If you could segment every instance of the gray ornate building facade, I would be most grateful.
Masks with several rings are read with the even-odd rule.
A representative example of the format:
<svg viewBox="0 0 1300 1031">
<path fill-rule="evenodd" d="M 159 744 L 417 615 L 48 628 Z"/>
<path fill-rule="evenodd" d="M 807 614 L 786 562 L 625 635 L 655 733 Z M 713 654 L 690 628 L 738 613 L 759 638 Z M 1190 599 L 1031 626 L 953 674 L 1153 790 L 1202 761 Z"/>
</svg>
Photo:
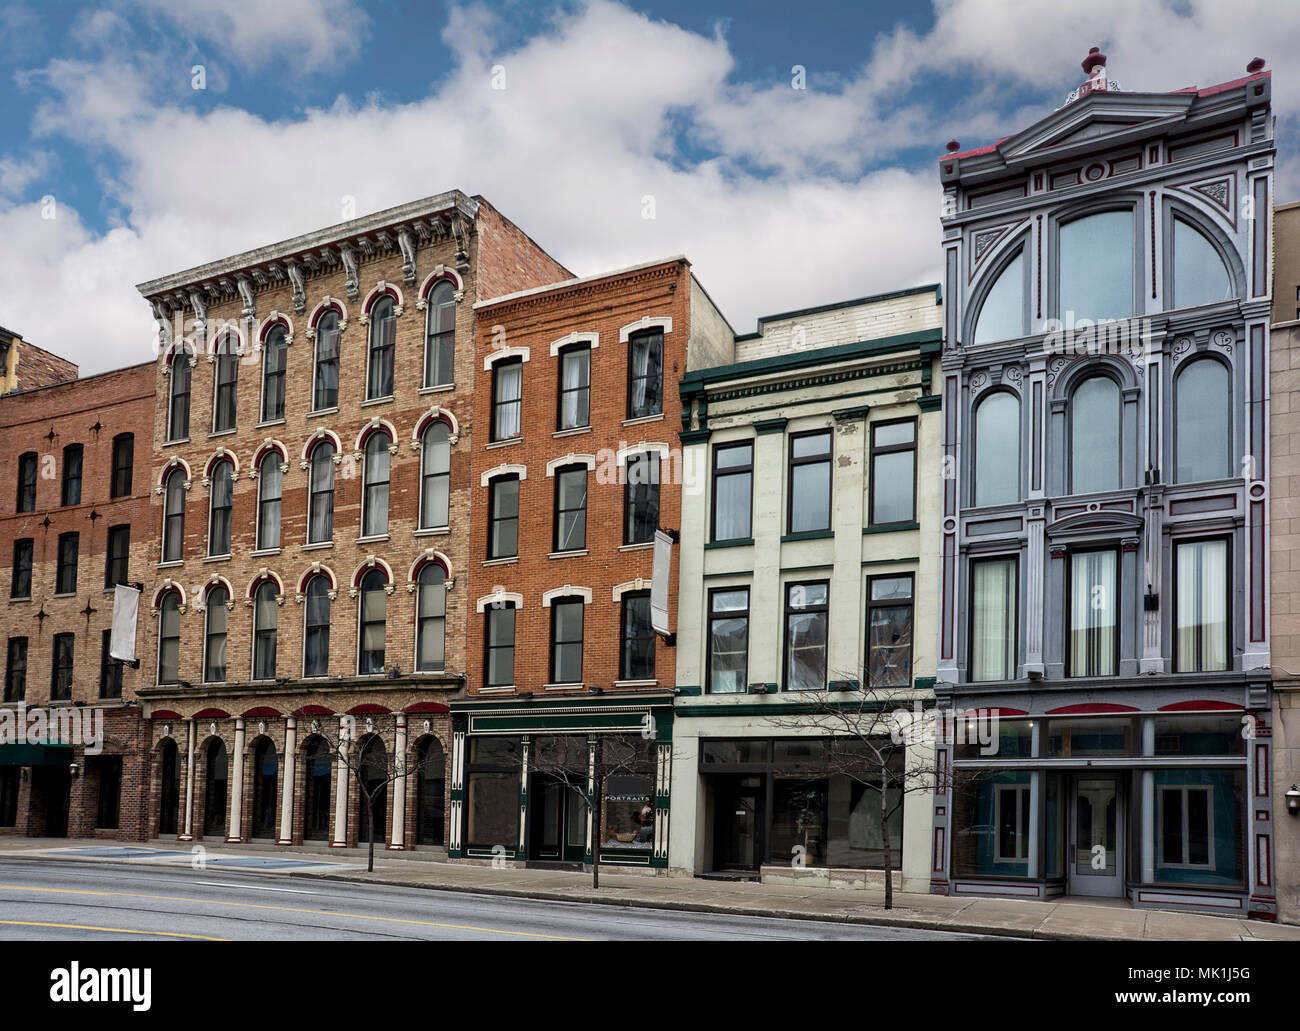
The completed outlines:
<svg viewBox="0 0 1300 1031">
<path fill-rule="evenodd" d="M 944 720 L 934 812 L 932 892 L 1038 898 L 1078 895 L 1127 897 L 1132 903 L 1276 917 L 1271 851 L 1268 571 L 1269 226 L 1274 155 L 1269 74 L 1257 60 L 1237 82 L 1160 94 L 1122 91 L 1095 50 L 1083 61 L 1088 80 L 1056 111 L 992 146 L 961 152 L 955 143 L 939 164 L 944 194 L 943 502 L 937 698 Z"/>
</svg>

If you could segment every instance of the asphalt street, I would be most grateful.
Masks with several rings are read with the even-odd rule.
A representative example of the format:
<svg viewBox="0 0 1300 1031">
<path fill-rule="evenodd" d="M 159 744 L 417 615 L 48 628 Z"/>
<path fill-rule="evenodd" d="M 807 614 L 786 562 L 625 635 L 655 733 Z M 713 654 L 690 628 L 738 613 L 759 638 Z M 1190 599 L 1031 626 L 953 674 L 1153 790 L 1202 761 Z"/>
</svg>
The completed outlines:
<svg viewBox="0 0 1300 1031">
<path fill-rule="evenodd" d="M 0 941 L 214 940 L 295 941 L 324 940 L 458 940 L 572 941 L 587 940 L 857 940 L 861 941 L 974 940 L 980 936 L 926 930 L 630 908 L 618 906 L 555 902 L 217 870 L 170 869 L 109 862 L 63 862 L 0 858 Z"/>
</svg>

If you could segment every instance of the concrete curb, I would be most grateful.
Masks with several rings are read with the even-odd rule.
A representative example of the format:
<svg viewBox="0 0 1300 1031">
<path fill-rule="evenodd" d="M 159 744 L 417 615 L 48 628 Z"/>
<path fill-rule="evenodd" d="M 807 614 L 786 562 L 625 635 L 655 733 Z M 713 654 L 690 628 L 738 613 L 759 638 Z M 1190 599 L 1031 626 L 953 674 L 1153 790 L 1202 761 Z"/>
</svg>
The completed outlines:
<svg viewBox="0 0 1300 1031">
<path fill-rule="evenodd" d="M 618 897 L 593 897 L 588 893 L 559 890 L 532 890 L 445 884 L 424 884 L 393 878 L 371 876 L 359 877 L 342 874 L 292 871 L 287 876 L 304 878 L 465 893 L 544 901 L 604 905 L 633 908 L 798 920 L 977 934 L 1015 939 L 1103 941 L 1125 940 L 1084 934 L 1046 933 L 1037 929 L 1021 930 L 996 925 L 928 920 L 910 916 L 864 915 L 845 913 L 820 914 L 771 906 L 764 907 L 732 906 L 710 903 Z"/>
</svg>

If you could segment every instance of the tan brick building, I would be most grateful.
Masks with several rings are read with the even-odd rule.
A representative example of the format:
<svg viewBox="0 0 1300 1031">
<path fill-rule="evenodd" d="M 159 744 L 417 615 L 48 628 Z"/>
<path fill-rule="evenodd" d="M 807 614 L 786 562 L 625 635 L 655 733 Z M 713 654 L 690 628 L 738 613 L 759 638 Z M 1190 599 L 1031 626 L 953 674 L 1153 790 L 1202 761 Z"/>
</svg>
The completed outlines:
<svg viewBox="0 0 1300 1031">
<path fill-rule="evenodd" d="M 355 773 L 329 751 L 343 733 L 350 754 L 364 754 L 376 785 L 398 756 L 419 771 L 377 789 L 372 811 L 377 838 L 392 848 L 443 844 L 449 701 L 464 684 L 471 466 L 475 301 L 569 277 L 569 273 L 484 200 L 454 190 L 140 285 L 159 319 L 164 346 L 156 370 L 155 457 L 148 481 L 153 490 L 149 641 L 141 693 L 151 729 L 148 834 L 198 839 L 352 844 L 365 838 L 366 814 Z"/>
<path fill-rule="evenodd" d="M 675 625 L 675 569 L 665 564 L 661 576 L 666 608 L 656 627 L 651 608 L 657 530 L 679 527 L 683 473 L 677 436 L 683 425 L 677 382 L 692 364 L 729 352 L 734 334 L 691 273 L 687 259 L 676 257 L 478 303 L 471 485 L 473 495 L 468 564 L 467 698 L 452 703 L 455 722 L 449 855 L 526 861 L 591 862 L 593 830 L 600 835 L 601 863 L 666 867 L 675 651 L 666 630 Z M 594 828 L 588 814 L 593 804 L 601 815 Z"/>
<path fill-rule="evenodd" d="M 0 394 L 28 390 L 78 379 L 78 366 L 71 362 L 24 340 L 16 332 L 0 327 Z"/>
<path fill-rule="evenodd" d="M 1290 814 L 1287 793 L 1300 783 L 1300 201 L 1274 208 L 1273 244 L 1275 257 L 1270 365 L 1270 437 L 1272 670 L 1274 694 L 1274 766 L 1272 783 L 1278 824 L 1274 836 L 1279 918 L 1285 922 L 1300 923 L 1300 817 Z"/>
<path fill-rule="evenodd" d="M 137 839 L 141 834 L 142 725 L 135 695 L 142 672 L 109 656 L 115 585 L 151 580 L 149 533 L 149 472 L 153 425 L 153 365 L 149 363 L 77 380 L 76 367 L 11 335 L 5 344 L 8 374 L 17 369 L 19 383 L 52 382 L 0 396 L 0 529 L 8 572 L 4 601 L 5 674 L 0 712 L 0 834 Z"/>
</svg>

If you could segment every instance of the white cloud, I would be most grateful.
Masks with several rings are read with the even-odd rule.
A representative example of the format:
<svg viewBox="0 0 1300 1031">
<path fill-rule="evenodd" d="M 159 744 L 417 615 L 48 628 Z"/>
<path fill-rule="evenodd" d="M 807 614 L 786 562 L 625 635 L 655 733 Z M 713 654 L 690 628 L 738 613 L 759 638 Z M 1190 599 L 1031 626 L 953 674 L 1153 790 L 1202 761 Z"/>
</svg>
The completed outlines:
<svg viewBox="0 0 1300 1031">
<path fill-rule="evenodd" d="M 1110 48 L 1112 69 L 1125 86 L 1160 89 L 1232 78 L 1249 57 L 1248 32 L 1211 12 L 1196 15 L 1210 27 L 1188 30 L 1154 0 L 1077 15 L 985 0 L 941 0 L 936 28 L 923 38 L 902 30 L 877 40 L 860 69 L 832 91 L 792 91 L 788 78 L 765 87 L 730 84 L 733 60 L 724 38 L 696 34 L 603 0 L 591 0 L 511 52 L 498 52 L 495 17 L 482 7 L 455 9 L 443 34 L 458 63 L 423 100 L 398 106 L 348 100 L 273 122 L 229 106 L 200 113 L 150 93 L 150 64 L 122 58 L 55 62 L 31 80 L 46 93 L 34 127 L 104 149 L 116 159 L 114 179 L 102 185 L 126 223 L 101 239 L 71 218 L 56 228 L 44 225 L 26 208 L 0 209 L 5 254 L 0 259 L 0 308 L 6 324 L 93 370 L 146 359 L 153 322 L 133 283 L 339 221 L 345 194 L 364 213 L 453 187 L 483 194 L 578 275 L 683 251 L 737 330 L 748 330 L 760 314 L 934 281 L 939 263 L 937 158 L 950 134 L 970 146 L 1005 135 L 1047 112 L 1048 104 L 1008 113 L 998 101 L 1009 85 L 1047 81 L 1064 91 L 1079 81 L 1080 40 L 1107 44 L 1098 23 L 1107 19 L 1118 40 L 1154 33 L 1151 61 L 1133 44 Z M 919 88 L 938 75 L 967 78 L 966 98 L 940 111 Z M 916 168 L 888 166 L 918 141 L 936 150 Z M 1216 32 L 1241 58 L 1205 58 L 1204 34 Z M 685 157 L 678 134 L 684 126 L 691 143 L 717 155 L 702 162 Z M 507 90 L 492 90 L 492 67 L 505 68 Z M 641 218 L 646 195 L 655 199 L 655 219 Z M 76 296 L 76 305 L 51 305 L 51 296 Z M 1288 41 L 1290 28 L 1280 26 L 1271 42 Z"/>
</svg>

